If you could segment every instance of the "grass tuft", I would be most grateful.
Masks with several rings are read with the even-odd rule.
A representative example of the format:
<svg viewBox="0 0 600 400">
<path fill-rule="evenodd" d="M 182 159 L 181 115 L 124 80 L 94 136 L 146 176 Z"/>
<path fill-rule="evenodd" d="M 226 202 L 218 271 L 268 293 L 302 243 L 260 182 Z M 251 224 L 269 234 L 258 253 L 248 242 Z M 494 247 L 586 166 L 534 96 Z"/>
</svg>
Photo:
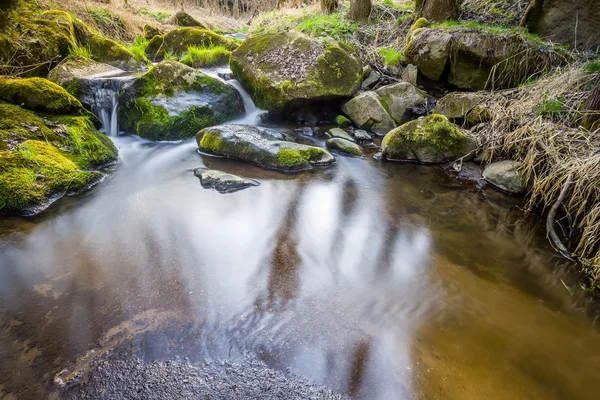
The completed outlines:
<svg viewBox="0 0 600 400">
<path fill-rule="evenodd" d="M 195 68 L 207 67 L 227 63 L 231 55 L 231 51 L 222 46 L 212 46 L 206 47 L 188 46 L 188 50 L 180 60 L 182 63 Z"/>
</svg>

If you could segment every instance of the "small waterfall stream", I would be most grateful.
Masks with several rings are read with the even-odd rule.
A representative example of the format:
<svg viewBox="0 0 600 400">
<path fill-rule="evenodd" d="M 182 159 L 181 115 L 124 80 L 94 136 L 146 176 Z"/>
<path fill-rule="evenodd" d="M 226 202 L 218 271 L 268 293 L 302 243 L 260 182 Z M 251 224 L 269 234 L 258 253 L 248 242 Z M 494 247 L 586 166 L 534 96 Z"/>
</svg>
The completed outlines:
<svg viewBox="0 0 600 400">
<path fill-rule="evenodd" d="M 89 79 L 90 89 L 90 97 L 87 101 L 90 103 L 92 112 L 99 118 L 102 123 L 102 130 L 107 136 L 115 137 L 119 135 L 118 120 L 118 94 L 125 82 L 135 78 L 135 75 L 127 74 L 128 75 L 108 76 L 100 76 Z"/>
</svg>

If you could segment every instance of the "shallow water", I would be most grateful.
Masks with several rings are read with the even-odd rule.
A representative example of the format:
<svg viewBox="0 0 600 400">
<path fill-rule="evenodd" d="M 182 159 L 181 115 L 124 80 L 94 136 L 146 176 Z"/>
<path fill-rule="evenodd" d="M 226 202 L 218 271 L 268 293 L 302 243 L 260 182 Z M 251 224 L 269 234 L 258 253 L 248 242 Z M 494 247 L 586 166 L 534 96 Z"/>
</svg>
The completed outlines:
<svg viewBox="0 0 600 400">
<path fill-rule="evenodd" d="M 288 370 L 336 391 L 362 399 L 596 399 L 600 359 L 600 337 L 591 320 L 578 311 L 560 279 L 572 283 L 556 266 L 561 261 L 553 255 L 531 219 L 525 218 L 513 201 L 490 191 L 479 192 L 471 182 L 458 181 L 437 168 L 339 157 L 335 166 L 299 175 L 284 175 L 239 163 L 198 155 L 194 141 L 177 144 L 156 144 L 131 136 L 113 137 L 120 151 L 121 161 L 104 182 L 86 194 L 56 202 L 45 214 L 31 219 L 8 218 L 0 219 L 0 398 L 43 398 L 57 391 L 51 380 L 61 369 L 76 370 L 78 358 L 92 348 L 101 353 L 127 341 L 149 360 L 180 355 L 191 359 L 239 360 L 248 355 L 259 358 L 275 369 Z M 261 186 L 226 195 L 203 189 L 191 170 L 204 165 L 259 180 Z M 163 329 L 175 333 L 135 342 L 138 333 Z"/>
</svg>

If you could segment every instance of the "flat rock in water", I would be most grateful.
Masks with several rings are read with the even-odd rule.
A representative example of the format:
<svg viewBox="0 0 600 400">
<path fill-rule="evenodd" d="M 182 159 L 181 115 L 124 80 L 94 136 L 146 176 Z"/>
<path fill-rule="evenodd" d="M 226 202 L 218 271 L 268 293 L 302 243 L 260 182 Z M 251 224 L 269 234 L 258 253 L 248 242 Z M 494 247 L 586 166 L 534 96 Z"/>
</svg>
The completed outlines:
<svg viewBox="0 0 600 400">
<path fill-rule="evenodd" d="M 254 186 L 258 186 L 261 184 L 254 180 L 244 178 L 228 173 L 216 170 L 212 170 L 203 168 L 198 168 L 194 170 L 194 175 L 199 178 L 203 188 L 210 189 L 214 189 L 222 194 L 235 192 Z"/>
<path fill-rule="evenodd" d="M 341 128 L 333 128 L 328 131 L 330 137 L 344 139 L 353 142 L 355 141 L 353 137 Z"/>
<path fill-rule="evenodd" d="M 356 140 L 360 142 L 367 141 L 371 141 L 372 139 L 371 135 L 367 132 L 365 130 L 357 129 L 358 130 L 354 130 L 353 135 Z"/>
<path fill-rule="evenodd" d="M 342 138 L 332 138 L 327 140 L 326 144 L 327 148 L 338 153 L 346 156 L 355 157 L 362 157 L 363 155 L 360 146 L 352 142 Z"/>
<path fill-rule="evenodd" d="M 521 166 L 521 162 L 510 160 L 504 160 L 506 161 L 495 162 L 490 164 L 484 169 L 483 178 L 489 183 L 500 190 L 508 193 L 517 195 L 525 193 L 527 190 L 528 184 L 520 175 L 519 170 Z"/>
</svg>

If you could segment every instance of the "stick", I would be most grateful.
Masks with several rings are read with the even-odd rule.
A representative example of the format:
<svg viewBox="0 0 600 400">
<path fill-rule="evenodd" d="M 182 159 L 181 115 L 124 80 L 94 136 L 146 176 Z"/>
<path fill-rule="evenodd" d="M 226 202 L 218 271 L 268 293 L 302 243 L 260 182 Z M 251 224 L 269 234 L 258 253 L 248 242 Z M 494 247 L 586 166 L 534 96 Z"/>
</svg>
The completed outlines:
<svg viewBox="0 0 600 400">
<path fill-rule="evenodd" d="M 547 235 L 551 241 L 556 247 L 562 255 L 571 260 L 573 260 L 572 256 L 566 247 L 562 242 L 556 232 L 554 228 L 554 221 L 556 213 L 564 201 L 567 194 L 569 188 L 572 183 L 572 174 L 569 174 L 562 188 L 558 198 L 550 210 L 547 217 L 546 224 Z"/>
</svg>

